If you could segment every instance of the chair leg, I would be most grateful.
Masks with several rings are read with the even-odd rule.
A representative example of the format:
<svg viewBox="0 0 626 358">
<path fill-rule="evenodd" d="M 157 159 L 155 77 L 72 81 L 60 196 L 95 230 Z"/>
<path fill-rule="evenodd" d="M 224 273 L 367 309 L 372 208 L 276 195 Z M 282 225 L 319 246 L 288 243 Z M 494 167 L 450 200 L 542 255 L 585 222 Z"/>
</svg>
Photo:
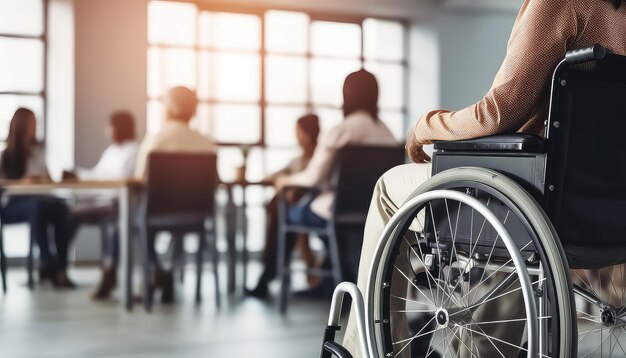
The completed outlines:
<svg viewBox="0 0 626 358">
<path fill-rule="evenodd" d="M 289 263 L 290 261 L 287 256 L 286 249 L 287 234 L 283 228 L 279 228 L 279 232 L 277 246 L 277 276 L 280 281 L 280 291 L 278 303 L 280 313 L 284 315 L 287 310 L 287 304 L 290 285 L 290 276 Z"/>
<path fill-rule="evenodd" d="M 152 233 L 145 230 L 142 234 L 142 255 L 143 277 L 143 299 L 144 307 L 147 312 L 151 312 L 153 303 L 153 293 L 151 269 L 152 265 L 150 255 L 150 245 L 152 245 Z"/>
<path fill-rule="evenodd" d="M 202 278 L 204 258 L 204 252 L 206 249 L 206 239 L 204 230 L 199 232 L 198 233 L 199 243 L 196 255 L 196 292 L 195 299 L 196 303 L 201 303 L 202 299 L 201 295 L 202 289 Z"/>
<path fill-rule="evenodd" d="M 6 274 L 7 266 L 6 257 L 4 252 L 3 239 L 2 227 L 0 223 L 0 272 L 2 281 L 2 285 L 3 293 L 6 294 L 7 290 Z"/>
<path fill-rule="evenodd" d="M 27 260 L 27 274 L 28 276 L 27 281 L 27 285 L 30 290 L 34 289 L 34 251 L 33 253 L 34 245 L 34 238 L 32 234 L 32 232 L 29 241 L 29 246 Z"/>
<path fill-rule="evenodd" d="M 343 280 L 343 276 L 339 248 L 337 235 L 335 226 L 328 231 L 328 242 L 329 252 L 332 268 L 331 266 L 333 280 L 335 281 L 335 285 L 339 285 Z"/>
<path fill-rule="evenodd" d="M 214 221 L 211 226 L 210 235 L 210 243 L 211 253 L 213 264 L 213 268 L 215 287 L 216 305 L 219 309 L 221 306 L 221 297 L 219 275 L 219 252 L 217 246 L 217 237 L 215 223 Z"/>
</svg>

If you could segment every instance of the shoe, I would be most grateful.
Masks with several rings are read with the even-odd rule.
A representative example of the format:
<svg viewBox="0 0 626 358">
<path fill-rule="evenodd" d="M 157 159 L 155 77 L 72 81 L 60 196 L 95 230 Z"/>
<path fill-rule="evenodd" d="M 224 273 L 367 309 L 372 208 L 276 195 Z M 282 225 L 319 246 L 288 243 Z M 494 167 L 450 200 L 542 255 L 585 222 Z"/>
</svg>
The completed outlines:
<svg viewBox="0 0 626 358">
<path fill-rule="evenodd" d="M 92 293 L 91 300 L 105 300 L 109 298 L 112 292 L 115 288 L 117 284 L 117 273 L 115 268 L 103 268 L 102 271 L 101 280 L 96 290 Z"/>
<path fill-rule="evenodd" d="M 55 289 L 72 289 L 77 287 L 75 283 L 71 280 L 69 278 L 65 270 L 58 270 L 54 275 L 52 279 L 52 283 Z"/>
<path fill-rule="evenodd" d="M 269 295 L 269 291 L 268 286 L 266 282 L 259 282 L 259 283 L 253 290 L 245 289 L 245 295 L 249 297 L 260 299 L 267 299 Z"/>
<path fill-rule="evenodd" d="M 52 282 L 56 273 L 56 270 L 52 265 L 48 264 L 43 264 L 39 267 L 38 272 L 39 285 L 40 284 L 42 284 L 48 281 Z"/>
</svg>

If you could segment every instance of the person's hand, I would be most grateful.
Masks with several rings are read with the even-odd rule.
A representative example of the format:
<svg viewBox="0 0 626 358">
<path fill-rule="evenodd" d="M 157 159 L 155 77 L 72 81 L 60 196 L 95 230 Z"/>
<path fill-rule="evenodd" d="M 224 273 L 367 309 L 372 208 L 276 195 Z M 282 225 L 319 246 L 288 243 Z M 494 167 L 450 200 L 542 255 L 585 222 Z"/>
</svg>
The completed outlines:
<svg viewBox="0 0 626 358">
<path fill-rule="evenodd" d="M 423 144 L 417 141 L 413 130 L 410 130 L 406 145 L 406 151 L 412 161 L 416 163 L 426 163 L 432 161 L 429 155 L 424 152 L 423 148 Z"/>
<path fill-rule="evenodd" d="M 287 181 L 287 177 L 285 176 L 278 176 L 278 177 L 274 179 L 274 186 L 276 190 L 276 191 L 280 191 L 288 184 Z"/>
</svg>

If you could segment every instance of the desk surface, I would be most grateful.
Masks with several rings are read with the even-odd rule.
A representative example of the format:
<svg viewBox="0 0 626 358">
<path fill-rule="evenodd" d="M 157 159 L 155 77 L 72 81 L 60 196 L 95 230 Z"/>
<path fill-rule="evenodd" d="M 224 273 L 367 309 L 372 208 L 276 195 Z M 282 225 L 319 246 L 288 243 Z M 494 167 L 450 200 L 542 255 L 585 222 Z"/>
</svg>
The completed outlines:
<svg viewBox="0 0 626 358">
<path fill-rule="evenodd" d="M 12 181 L 0 181 L 0 187 L 9 194 L 16 193 L 42 192 L 60 190 L 95 190 L 118 189 L 129 187 L 138 187 L 142 185 L 141 181 L 133 180 L 109 181 L 72 181 L 52 182 L 34 182 Z"/>
</svg>

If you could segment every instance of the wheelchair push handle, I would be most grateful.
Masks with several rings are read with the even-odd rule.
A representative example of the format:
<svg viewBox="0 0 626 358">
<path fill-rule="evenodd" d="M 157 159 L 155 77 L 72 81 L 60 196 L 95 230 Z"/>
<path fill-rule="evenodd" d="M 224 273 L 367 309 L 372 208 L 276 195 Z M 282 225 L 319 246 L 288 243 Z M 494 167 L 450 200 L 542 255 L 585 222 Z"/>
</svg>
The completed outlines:
<svg viewBox="0 0 626 358">
<path fill-rule="evenodd" d="M 566 62 L 571 65 L 580 64 L 597 60 L 603 59 L 606 55 L 606 49 L 602 46 L 598 44 L 592 46 L 584 48 L 568 51 L 566 55 Z"/>
</svg>

